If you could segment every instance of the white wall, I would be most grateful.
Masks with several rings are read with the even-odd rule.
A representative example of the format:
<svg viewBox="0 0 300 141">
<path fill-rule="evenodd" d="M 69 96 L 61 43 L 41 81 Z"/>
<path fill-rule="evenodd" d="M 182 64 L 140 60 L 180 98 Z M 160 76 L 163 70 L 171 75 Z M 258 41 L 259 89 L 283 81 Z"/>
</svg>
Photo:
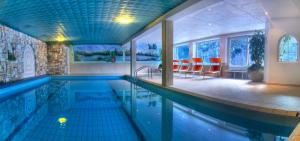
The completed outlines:
<svg viewBox="0 0 300 141">
<path fill-rule="evenodd" d="M 130 64 L 129 62 L 127 63 L 91 63 L 75 64 L 71 64 L 70 67 L 70 74 L 73 75 L 129 75 L 130 73 Z"/>
<path fill-rule="evenodd" d="M 84 63 L 70 64 L 70 75 L 130 75 L 130 63 L 128 62 L 124 63 Z M 144 61 L 140 61 L 138 62 L 137 63 L 137 68 L 144 66 L 151 66 L 154 68 L 158 68 L 159 62 Z M 147 69 L 144 70 L 139 72 L 139 74 L 147 73 Z"/>
<path fill-rule="evenodd" d="M 274 18 L 269 21 L 271 22 L 267 24 L 267 38 L 265 62 L 266 63 L 265 74 L 265 82 L 268 83 L 281 84 L 285 84 L 300 85 L 300 65 L 299 61 L 296 63 L 284 63 L 278 62 L 278 47 L 279 41 L 282 36 L 286 34 L 289 34 L 295 37 L 298 41 L 298 45 L 299 47 L 300 35 L 300 18 Z M 299 53 L 299 49 L 298 47 L 298 51 Z M 298 54 L 298 58 L 299 60 L 299 56 Z"/>
</svg>

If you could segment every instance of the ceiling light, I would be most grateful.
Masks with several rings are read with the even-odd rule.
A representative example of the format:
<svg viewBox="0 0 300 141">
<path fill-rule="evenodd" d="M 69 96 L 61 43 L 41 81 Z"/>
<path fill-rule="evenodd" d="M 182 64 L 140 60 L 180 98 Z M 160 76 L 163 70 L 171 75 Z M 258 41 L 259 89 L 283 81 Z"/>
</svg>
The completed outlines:
<svg viewBox="0 0 300 141">
<path fill-rule="evenodd" d="M 56 34 L 55 41 L 62 42 L 66 41 L 67 40 L 65 36 L 61 34 L 58 34 L 57 36 Z"/>
<path fill-rule="evenodd" d="M 128 15 L 120 15 L 116 17 L 114 21 L 121 24 L 129 24 L 134 22 L 134 18 Z"/>
<path fill-rule="evenodd" d="M 265 11 L 265 15 L 268 15 L 268 13 L 269 12 Z"/>
<path fill-rule="evenodd" d="M 212 23 L 208 23 L 209 26 L 212 26 Z"/>
</svg>

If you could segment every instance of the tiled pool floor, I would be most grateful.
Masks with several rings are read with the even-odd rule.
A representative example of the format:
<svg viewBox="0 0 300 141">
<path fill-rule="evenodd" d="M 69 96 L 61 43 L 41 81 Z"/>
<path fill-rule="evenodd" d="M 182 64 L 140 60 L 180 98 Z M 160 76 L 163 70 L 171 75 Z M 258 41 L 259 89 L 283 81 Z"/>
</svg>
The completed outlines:
<svg viewBox="0 0 300 141">
<path fill-rule="evenodd" d="M 61 140 L 68 141 L 100 141 L 120 141 L 118 140 L 138 141 L 138 138 L 128 120 L 124 112 L 120 107 L 120 103 L 116 102 L 112 96 L 112 92 L 105 92 L 103 93 L 86 93 L 81 95 L 88 95 L 89 97 L 83 97 L 76 100 L 78 100 L 70 109 L 65 112 L 55 111 L 47 116 L 34 128 L 30 132 L 25 139 L 27 141 L 57 141 Z M 57 121 L 60 117 L 64 117 L 68 120 L 65 124 L 61 124 Z M 93 99 L 88 98 L 90 97 L 94 97 Z"/>
<path fill-rule="evenodd" d="M 21 130 L 15 132 L 10 135 L 9 140 L 39 141 L 139 141 L 140 139 L 126 114 L 123 109 L 121 103 L 105 81 L 94 81 L 93 83 L 79 82 L 73 81 L 75 82 L 70 82 L 64 83 L 61 89 L 51 94 L 51 92 L 46 94 L 35 92 L 35 97 L 40 97 L 40 95 L 45 95 L 49 94 L 48 99 L 38 110 L 30 116 L 31 118 L 23 124 L 19 124 Z M 25 108 L 31 109 L 30 107 L 36 101 L 25 103 Z M 23 95 L 29 95 L 27 92 Z M 41 98 L 35 98 L 38 100 Z"/>
</svg>

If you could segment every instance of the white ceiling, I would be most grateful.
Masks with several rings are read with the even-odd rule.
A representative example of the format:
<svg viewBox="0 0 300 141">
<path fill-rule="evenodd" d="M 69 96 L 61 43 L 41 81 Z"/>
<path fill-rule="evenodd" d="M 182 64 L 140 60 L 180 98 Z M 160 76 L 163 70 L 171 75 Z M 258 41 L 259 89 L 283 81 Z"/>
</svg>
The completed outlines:
<svg viewBox="0 0 300 141">
<path fill-rule="evenodd" d="M 136 39 L 138 44 L 141 43 L 154 43 L 161 44 L 162 40 L 162 36 L 161 32 L 162 32 L 161 24 L 157 24 L 157 25 L 151 28 L 145 32 L 141 35 L 136 38 L 135 41 Z"/>
<path fill-rule="evenodd" d="M 267 11 L 270 18 L 300 18 L 300 0 L 260 0 L 262 5 L 266 11 Z"/>
<path fill-rule="evenodd" d="M 171 20 L 174 20 L 174 44 L 176 44 L 192 40 L 218 35 L 245 31 L 261 29 L 265 29 L 265 23 L 267 18 L 265 14 L 265 11 L 261 3 L 256 0 L 216 0 L 212 4 L 210 0 L 203 0 L 199 2 L 203 2 L 208 6 L 203 7 L 200 3 L 198 8 L 192 7 L 194 8 L 187 13 L 185 11 L 185 15 L 175 16 L 177 17 Z M 154 42 L 161 43 L 161 25 L 158 25 L 143 34 L 136 40 L 140 43 L 149 43 Z M 207 1 L 210 1 L 209 6 Z"/>
<path fill-rule="evenodd" d="M 175 44 L 187 41 L 213 36 L 223 34 L 245 31 L 261 29 L 264 29 L 266 19 L 265 12 L 260 3 L 255 0 L 222 0 L 211 5 L 192 12 L 185 16 L 174 21 L 174 42 Z"/>
</svg>

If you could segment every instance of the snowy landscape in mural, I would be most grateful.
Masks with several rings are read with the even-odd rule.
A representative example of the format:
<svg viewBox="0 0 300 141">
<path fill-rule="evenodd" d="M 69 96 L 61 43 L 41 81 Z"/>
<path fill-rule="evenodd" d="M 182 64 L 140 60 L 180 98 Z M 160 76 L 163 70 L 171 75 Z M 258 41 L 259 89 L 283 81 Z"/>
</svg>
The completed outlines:
<svg viewBox="0 0 300 141">
<path fill-rule="evenodd" d="M 130 60 L 130 49 L 128 48 L 124 48 L 118 45 L 77 45 L 73 47 L 74 57 L 74 61 L 77 62 L 93 62 L 97 61 L 112 62 L 117 61 L 115 62 L 128 61 Z"/>
<path fill-rule="evenodd" d="M 161 46 L 154 43 L 138 43 L 137 45 L 136 56 L 136 60 L 139 61 L 160 61 L 161 59 Z"/>
</svg>

